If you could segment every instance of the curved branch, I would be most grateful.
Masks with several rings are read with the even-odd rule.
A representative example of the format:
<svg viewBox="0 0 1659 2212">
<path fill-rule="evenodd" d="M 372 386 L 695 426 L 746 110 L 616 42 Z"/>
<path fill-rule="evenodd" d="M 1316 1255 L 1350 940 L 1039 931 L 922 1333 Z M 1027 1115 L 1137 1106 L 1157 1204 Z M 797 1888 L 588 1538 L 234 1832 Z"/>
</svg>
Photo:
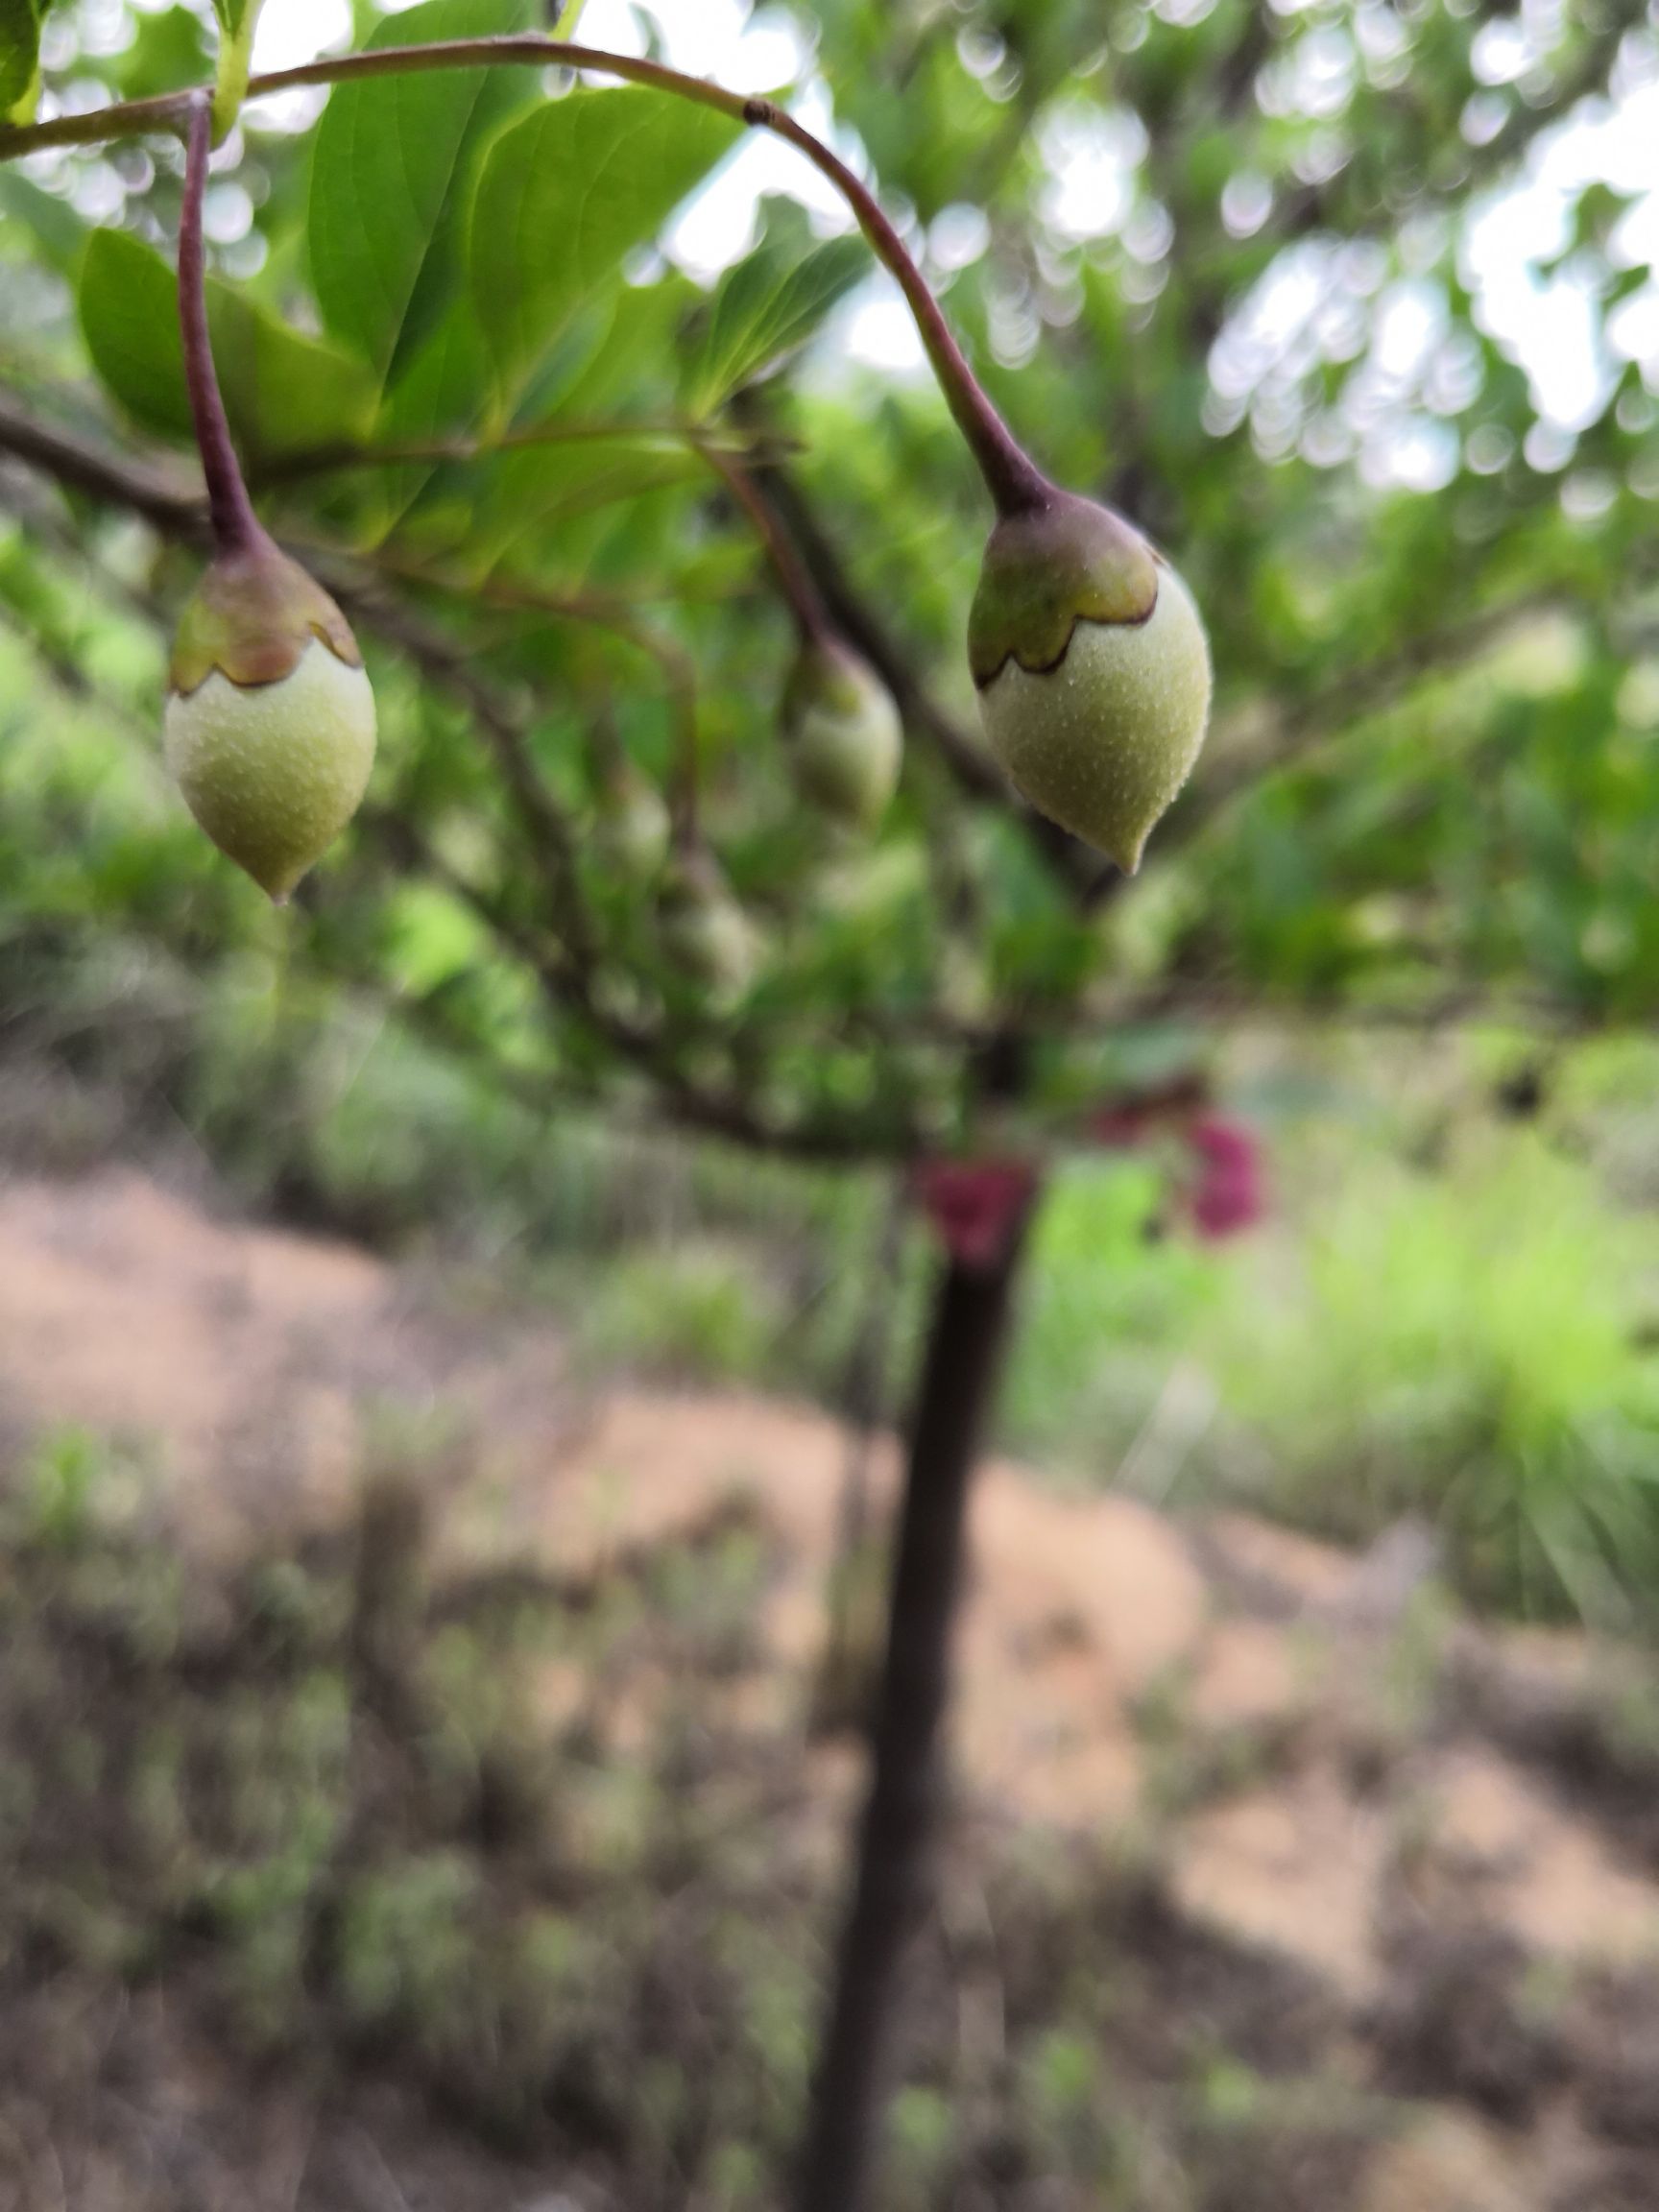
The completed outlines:
<svg viewBox="0 0 1659 2212">
<path fill-rule="evenodd" d="M 68 489 L 140 516 L 164 538 L 200 546 L 211 541 L 208 515 L 198 492 L 171 482 L 148 469 L 106 453 L 66 429 L 27 413 L 0 390 L 0 448 Z"/>
<path fill-rule="evenodd" d="M 410 46 L 373 48 L 252 78 L 245 96 L 251 101 L 287 90 L 396 75 L 503 65 L 566 66 L 658 89 L 779 136 L 804 154 L 845 200 L 875 254 L 894 276 L 909 305 L 943 395 L 1000 512 L 1006 514 L 1043 505 L 1052 489 L 1017 441 L 976 379 L 913 256 L 869 189 L 832 150 L 769 99 L 744 96 L 645 58 L 623 56 L 538 34 L 515 34 Z M 149 100 L 124 103 L 0 132 L 0 161 L 52 147 L 93 145 L 156 130 L 187 130 L 196 89 Z"/>
<path fill-rule="evenodd" d="M 835 635 L 819 590 L 800 552 L 758 490 L 748 468 L 706 443 L 698 443 L 697 450 L 741 509 L 761 542 L 804 641 L 819 644 L 834 643 Z"/>
<path fill-rule="evenodd" d="M 650 1079 L 678 1122 L 749 1148 L 823 1162 L 910 1158 L 922 1147 L 922 1135 L 903 1114 L 806 1114 L 786 1122 L 755 1112 L 741 1095 L 700 1083 L 678 1065 L 672 1043 L 658 1030 L 631 1021 L 607 1004 L 595 982 L 599 956 L 576 874 L 577 830 L 541 780 L 517 720 L 473 668 L 463 649 L 385 594 L 365 587 L 360 571 L 308 550 L 308 560 L 353 620 L 397 646 L 428 679 L 446 689 L 469 709 L 485 737 L 543 867 L 553 901 L 552 922 L 561 938 L 557 958 L 542 951 L 532 964 L 547 998 Z M 199 498 L 160 488 L 146 473 L 50 426 L 35 422 L 0 396 L 0 449 L 105 504 L 137 513 L 167 538 L 198 545 L 210 537 L 206 511 Z M 520 939 L 511 950 L 525 957 L 527 941 Z"/>
<path fill-rule="evenodd" d="M 206 312 L 203 220 L 204 186 L 211 147 L 214 108 L 209 96 L 203 92 L 193 97 L 187 132 L 187 156 L 178 237 L 178 301 L 185 380 L 192 421 L 205 483 L 216 548 L 221 555 L 241 552 L 261 543 L 265 536 L 254 515 L 233 445 L 212 353 Z"/>
</svg>

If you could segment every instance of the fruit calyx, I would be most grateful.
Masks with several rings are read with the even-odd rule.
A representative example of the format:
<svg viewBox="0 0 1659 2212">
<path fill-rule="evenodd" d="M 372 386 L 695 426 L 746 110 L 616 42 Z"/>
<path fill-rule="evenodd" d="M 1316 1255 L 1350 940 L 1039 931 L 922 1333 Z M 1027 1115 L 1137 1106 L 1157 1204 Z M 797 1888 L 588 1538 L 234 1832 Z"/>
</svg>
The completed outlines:
<svg viewBox="0 0 1659 2212">
<path fill-rule="evenodd" d="M 1161 564 L 1149 544 L 1122 517 L 1095 502 L 1047 486 L 1042 494 L 1002 514 L 991 533 L 970 618 L 969 654 L 973 679 L 983 691 L 1012 660 L 1030 674 L 1047 674 L 1063 662 L 1079 621 L 1138 626 L 1150 619 L 1158 601 Z"/>
<path fill-rule="evenodd" d="M 260 529 L 221 551 L 210 564 L 181 615 L 170 663 L 169 687 L 176 695 L 188 696 L 216 669 L 241 689 L 276 683 L 292 674 L 309 644 L 316 638 L 346 666 L 361 668 L 362 657 L 348 621 L 328 593 Z"/>
</svg>

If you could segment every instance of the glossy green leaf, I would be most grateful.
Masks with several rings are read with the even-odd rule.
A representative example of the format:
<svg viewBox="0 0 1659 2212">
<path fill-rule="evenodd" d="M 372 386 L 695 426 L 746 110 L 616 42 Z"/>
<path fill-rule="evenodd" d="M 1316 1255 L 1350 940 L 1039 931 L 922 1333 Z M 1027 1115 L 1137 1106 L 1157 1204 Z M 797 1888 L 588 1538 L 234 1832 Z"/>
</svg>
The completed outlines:
<svg viewBox="0 0 1659 2212">
<path fill-rule="evenodd" d="M 700 343 L 685 374 L 686 404 L 693 414 L 707 413 L 806 342 L 836 304 L 871 269 L 869 251 L 860 236 L 836 237 L 801 253 L 794 239 L 771 236 L 725 275 L 714 296 Z"/>
<path fill-rule="evenodd" d="M 361 365 L 332 347 L 295 332 L 221 279 L 209 277 L 207 291 L 210 334 L 231 427 L 246 457 L 255 463 L 363 437 L 374 405 L 372 380 Z M 156 251 L 129 233 L 100 228 L 88 240 L 78 291 L 82 330 L 94 366 L 108 390 L 133 419 L 150 430 L 180 438 L 191 435 L 173 270 Z"/>
<path fill-rule="evenodd" d="M 456 301 L 403 372 L 395 389 L 385 397 L 375 419 L 374 441 L 385 445 L 419 446 L 472 428 L 479 410 L 479 396 L 488 388 L 488 364 L 469 303 L 463 300 Z M 356 480 L 372 491 L 373 505 L 360 522 L 365 541 L 374 541 L 392 533 L 442 469 L 442 465 L 426 458 L 381 467 Z"/>
<path fill-rule="evenodd" d="M 38 86 L 38 54 L 42 10 L 32 0 L 0 0 L 0 119 L 25 123 L 32 118 Z"/>
<path fill-rule="evenodd" d="M 28 227 L 43 259 L 60 275 L 72 276 L 85 244 L 86 227 L 66 201 L 44 191 L 21 175 L 15 167 L 0 168 L 0 217 Z"/>
<path fill-rule="evenodd" d="M 412 74 L 346 84 L 335 88 L 316 132 L 309 199 L 308 246 L 313 285 L 328 332 L 365 356 L 384 380 L 396 379 L 438 325 L 458 285 L 469 194 L 479 151 L 508 116 L 535 95 L 530 71 L 497 68 Z M 402 45 L 505 33 L 524 26 L 523 0 L 430 0 L 382 22 L 369 45 Z"/>
<path fill-rule="evenodd" d="M 138 99 L 168 92 L 201 80 L 209 67 L 208 44 L 202 20 L 190 10 L 178 4 L 155 14 L 136 14 L 133 42 L 115 61 L 116 82 L 124 98 Z"/>
<path fill-rule="evenodd" d="M 623 432 L 577 445 L 527 448 L 514 454 L 501 464 L 497 492 L 485 503 L 479 517 L 479 535 L 498 554 L 536 531 L 676 483 L 702 477 L 702 465 L 683 445 L 643 433 Z"/>
<path fill-rule="evenodd" d="M 649 88 L 582 90 L 562 101 L 546 103 L 503 132 L 491 150 L 480 179 L 473 214 L 470 257 L 474 300 L 504 395 L 514 397 L 569 318 L 601 287 L 619 278 L 625 255 L 655 238 L 672 212 L 731 147 L 742 126 L 716 112 Z"/>
</svg>

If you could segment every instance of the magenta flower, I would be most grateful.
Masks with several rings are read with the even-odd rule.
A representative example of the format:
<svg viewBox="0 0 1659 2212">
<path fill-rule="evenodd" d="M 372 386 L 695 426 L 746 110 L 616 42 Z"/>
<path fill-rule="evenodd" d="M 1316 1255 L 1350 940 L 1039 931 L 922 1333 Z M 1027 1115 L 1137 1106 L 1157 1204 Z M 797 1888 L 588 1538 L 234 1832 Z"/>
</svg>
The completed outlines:
<svg viewBox="0 0 1659 2212">
<path fill-rule="evenodd" d="M 1191 1122 L 1185 1135 L 1197 1167 L 1197 1176 L 1187 1191 L 1187 1210 L 1199 1236 L 1208 1241 L 1219 1240 L 1249 1228 L 1264 1217 L 1267 1208 L 1261 1150 L 1255 1135 L 1239 1121 L 1220 1117 L 1209 1117 Z"/>
<path fill-rule="evenodd" d="M 981 1271 L 995 1265 L 1004 1256 L 1008 1240 L 1037 1188 L 1036 1170 L 1029 1163 L 1018 1160 L 974 1161 L 934 1160 L 918 1163 L 911 1175 L 914 1194 L 953 1259 L 966 1267 Z"/>
</svg>

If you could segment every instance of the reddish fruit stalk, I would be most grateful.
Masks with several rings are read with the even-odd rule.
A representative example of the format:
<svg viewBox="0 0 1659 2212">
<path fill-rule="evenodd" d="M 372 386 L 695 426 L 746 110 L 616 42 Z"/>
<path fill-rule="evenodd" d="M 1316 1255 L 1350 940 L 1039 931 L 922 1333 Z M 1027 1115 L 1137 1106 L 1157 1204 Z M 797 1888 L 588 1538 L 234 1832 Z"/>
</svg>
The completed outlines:
<svg viewBox="0 0 1659 2212">
<path fill-rule="evenodd" d="M 233 445 L 212 355 L 206 314 L 203 210 L 212 128 L 211 101 L 204 92 L 192 100 L 186 134 L 186 166 L 178 247 L 179 307 L 186 385 L 197 444 L 201 455 L 215 542 L 221 554 L 244 551 L 266 539 L 251 501 Z"/>
</svg>

